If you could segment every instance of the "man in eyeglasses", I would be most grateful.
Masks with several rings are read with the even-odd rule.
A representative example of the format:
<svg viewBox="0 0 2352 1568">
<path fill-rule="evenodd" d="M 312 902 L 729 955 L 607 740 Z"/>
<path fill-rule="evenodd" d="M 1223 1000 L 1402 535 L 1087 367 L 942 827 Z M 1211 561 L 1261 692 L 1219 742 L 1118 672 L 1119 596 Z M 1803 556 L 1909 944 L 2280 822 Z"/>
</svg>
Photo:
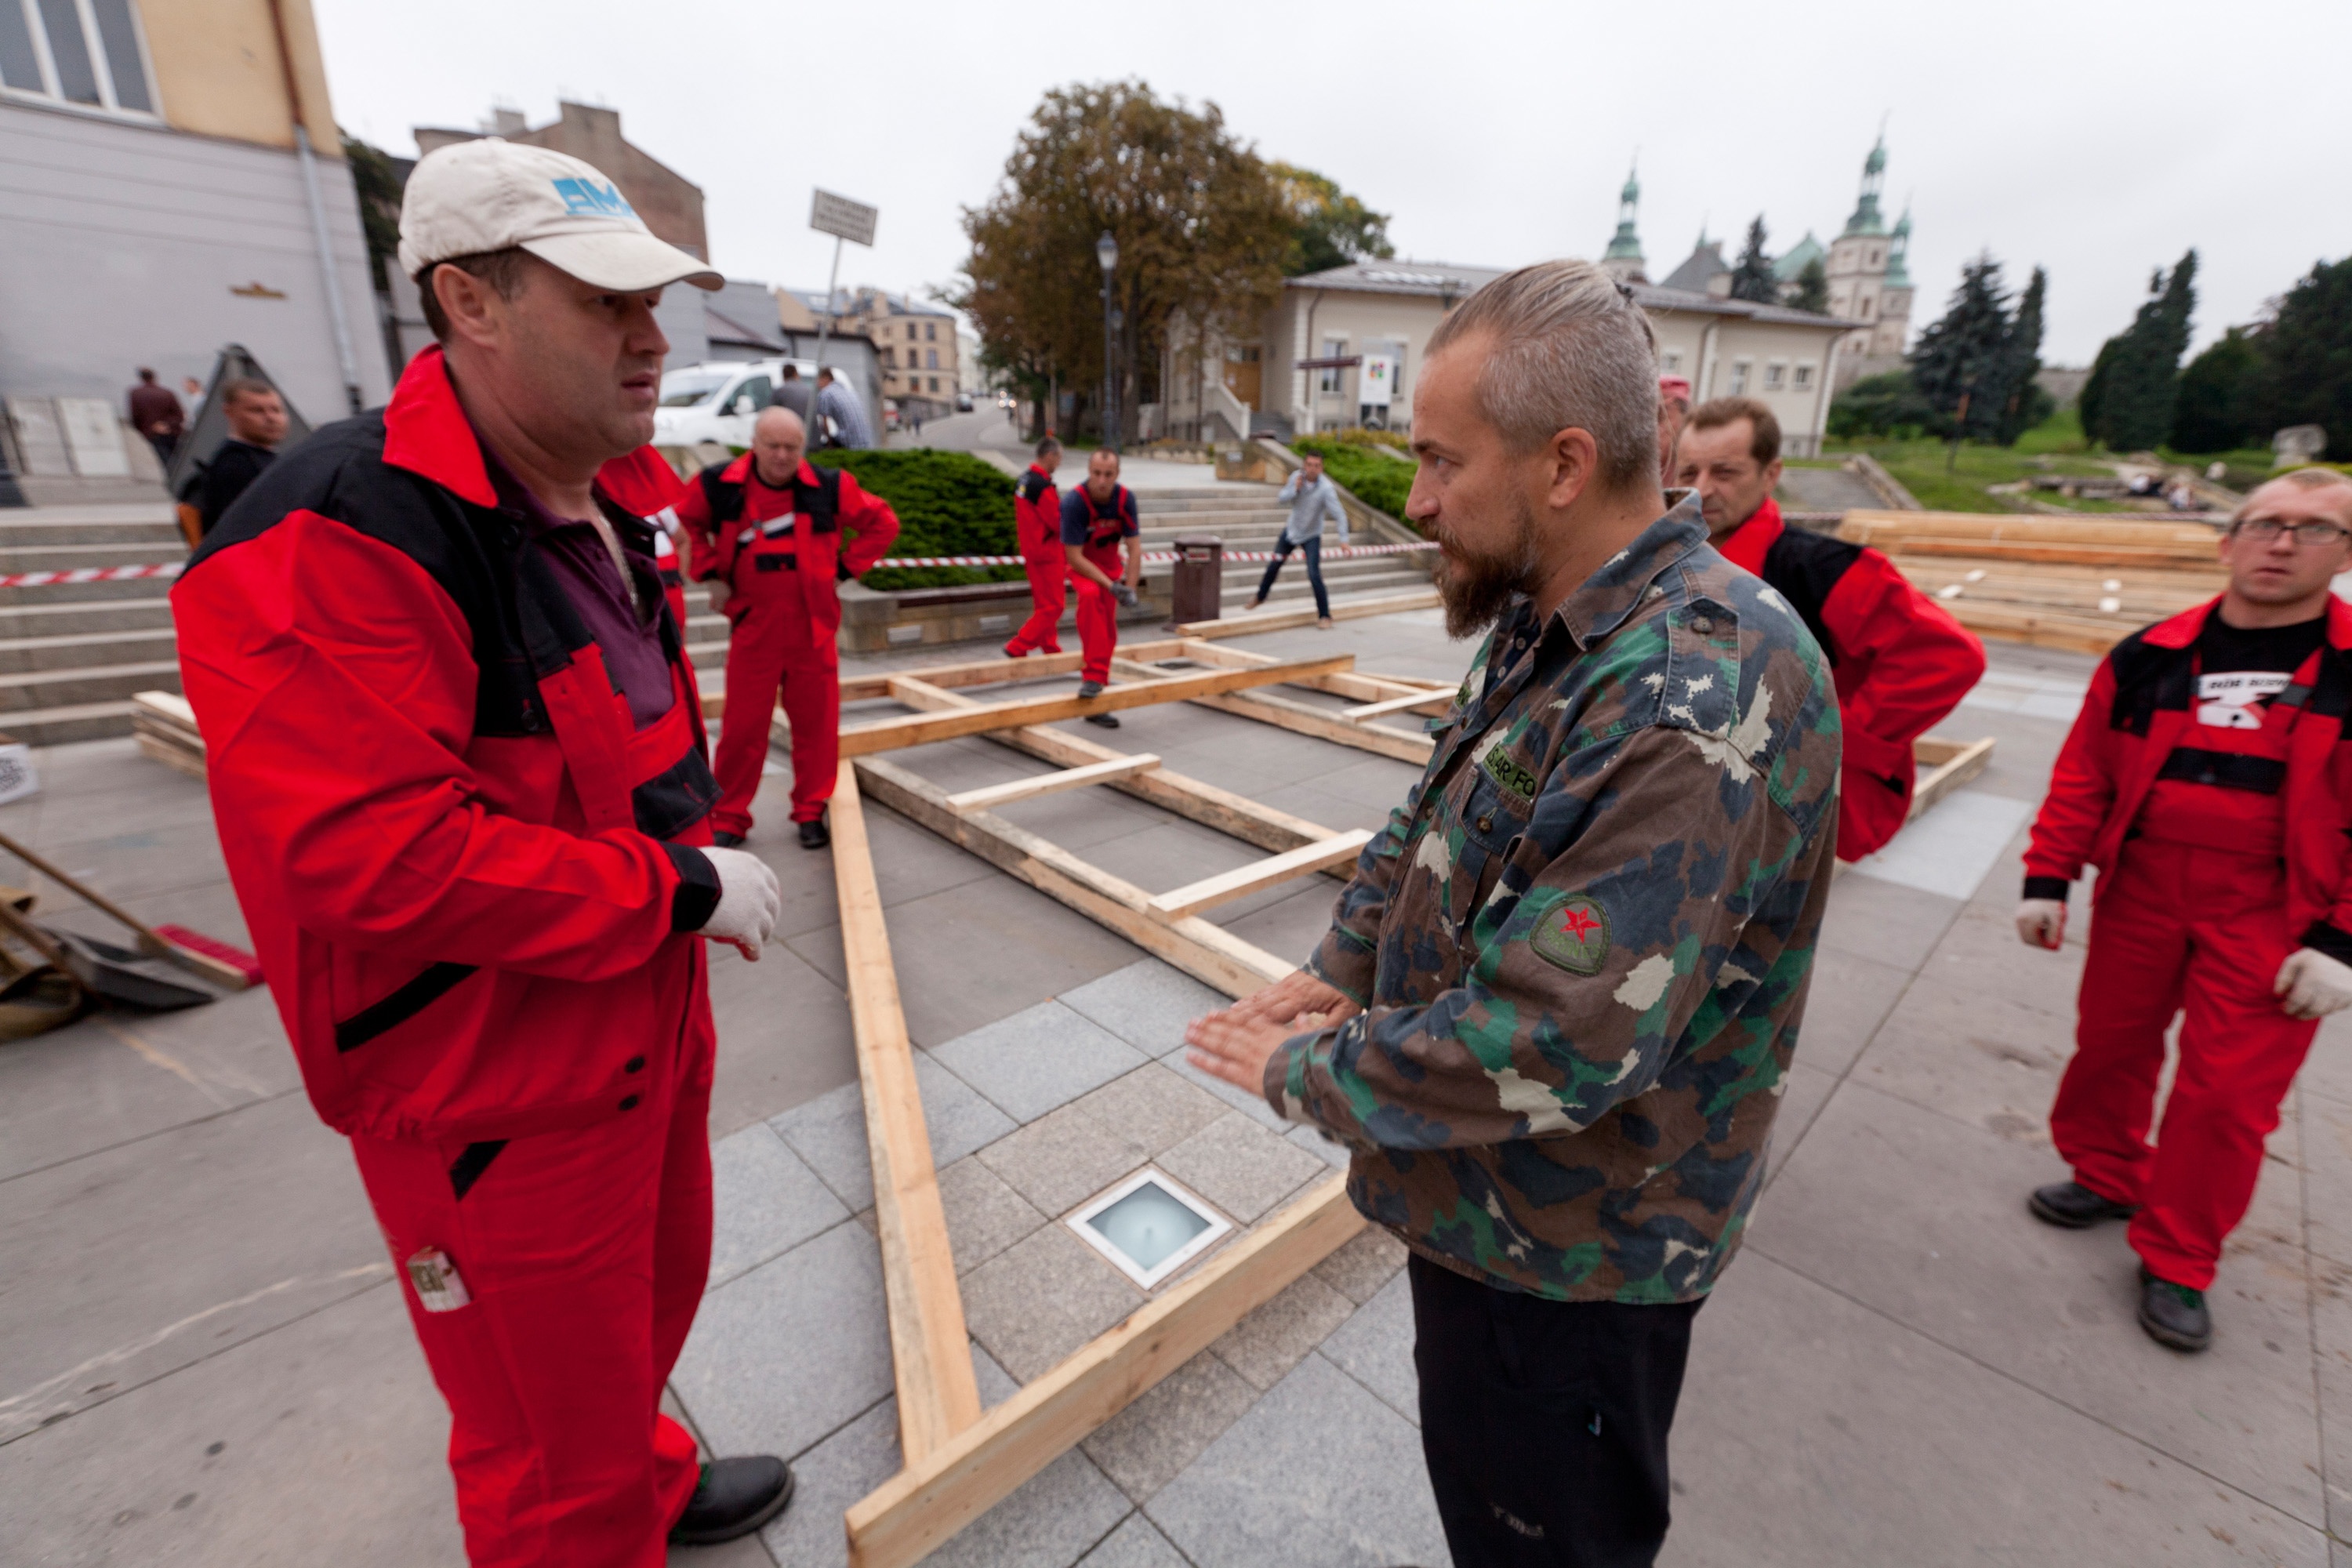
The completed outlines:
<svg viewBox="0 0 2352 1568">
<path fill-rule="evenodd" d="M 2212 1336 L 2206 1300 L 2225 1238 L 2247 1211 L 2281 1103 L 2324 1016 L 2352 1004 L 2352 888 L 2345 877 L 2352 817 L 2352 747 L 2340 745 L 2352 708 L 2352 606 L 2331 595 L 2331 579 L 2352 564 L 2352 478 L 2308 468 L 2267 483 L 2247 499 L 2219 547 L 2230 584 L 2220 598 L 2129 636 L 2098 667 L 2032 831 L 2017 928 L 2027 944 L 2056 951 L 2063 939 L 2068 888 L 2088 864 L 2099 871 L 2078 1006 L 2077 1045 L 2051 1113 L 2052 1136 L 2074 1179 L 2036 1189 L 2028 1203 L 2037 1218 L 2072 1229 L 2128 1217 L 2128 1241 L 2141 1260 L 2139 1321 L 2151 1337 L 2178 1351 L 2203 1350 Z M 2185 1009 L 2178 1068 L 2157 1145 L 2147 1142 L 2168 1026 Z"/>
</svg>

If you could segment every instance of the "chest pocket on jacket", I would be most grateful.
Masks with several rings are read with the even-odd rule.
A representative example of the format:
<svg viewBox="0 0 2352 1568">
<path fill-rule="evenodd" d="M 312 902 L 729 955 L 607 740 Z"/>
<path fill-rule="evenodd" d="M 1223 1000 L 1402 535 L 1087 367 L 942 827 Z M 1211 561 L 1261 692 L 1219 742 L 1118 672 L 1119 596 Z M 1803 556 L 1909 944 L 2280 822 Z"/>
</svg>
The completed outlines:
<svg viewBox="0 0 2352 1568">
<path fill-rule="evenodd" d="M 1457 923 L 1467 921 L 1483 906 L 1506 866 L 1508 851 L 1524 831 L 1531 814 L 1538 780 L 1510 758 L 1502 742 L 1496 742 L 1481 758 L 1461 817 L 1464 843 L 1455 885 L 1468 895 L 1454 906 Z"/>
</svg>

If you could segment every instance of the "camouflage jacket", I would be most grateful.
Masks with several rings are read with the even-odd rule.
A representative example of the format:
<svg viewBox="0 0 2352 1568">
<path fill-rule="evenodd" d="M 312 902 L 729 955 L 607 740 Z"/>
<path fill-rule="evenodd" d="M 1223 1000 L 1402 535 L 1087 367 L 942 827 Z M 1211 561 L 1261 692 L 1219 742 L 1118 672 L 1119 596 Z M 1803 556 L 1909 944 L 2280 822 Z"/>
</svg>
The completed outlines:
<svg viewBox="0 0 2352 1568">
<path fill-rule="evenodd" d="M 1769 1133 L 1793 1049 L 1832 865 L 1840 754 L 1839 713 L 1820 648 L 1784 599 L 1710 548 L 1695 504 L 1682 505 L 1654 522 L 1542 622 L 1523 599 L 1490 636 L 1446 720 L 1425 773 L 1360 858 L 1309 969 L 1366 1009 L 1337 1028 L 1291 1038 L 1267 1063 L 1268 1101 L 1292 1120 L 1318 1125 L 1354 1148 L 1349 1189 L 1359 1209 L 1433 1260 L 1488 1283 L 1561 1300 L 1669 1302 L 1704 1296 L 1735 1247 L 1762 1178 Z"/>
</svg>

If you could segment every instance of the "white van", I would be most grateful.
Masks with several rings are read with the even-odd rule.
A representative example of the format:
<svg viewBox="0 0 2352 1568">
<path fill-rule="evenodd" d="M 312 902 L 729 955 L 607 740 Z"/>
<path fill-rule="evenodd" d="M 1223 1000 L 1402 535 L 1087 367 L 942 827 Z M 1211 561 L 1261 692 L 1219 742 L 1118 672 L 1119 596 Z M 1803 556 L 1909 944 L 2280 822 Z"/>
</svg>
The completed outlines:
<svg viewBox="0 0 2352 1568">
<path fill-rule="evenodd" d="M 710 362 L 671 369 L 664 374 L 656 416 L 654 445 L 691 447 L 709 442 L 740 449 L 750 447 L 755 416 L 772 402 L 786 361 L 781 357 L 756 361 Z M 803 384 L 814 388 L 814 362 L 794 361 Z"/>
</svg>

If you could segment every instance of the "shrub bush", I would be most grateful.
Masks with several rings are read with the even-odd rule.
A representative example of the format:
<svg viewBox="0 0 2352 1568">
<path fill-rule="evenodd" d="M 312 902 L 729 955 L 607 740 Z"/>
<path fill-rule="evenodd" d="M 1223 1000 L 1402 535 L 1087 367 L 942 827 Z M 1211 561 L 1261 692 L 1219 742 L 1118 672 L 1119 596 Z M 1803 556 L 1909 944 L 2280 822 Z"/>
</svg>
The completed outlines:
<svg viewBox="0 0 2352 1568">
<path fill-rule="evenodd" d="M 889 502 L 900 521 L 900 532 L 890 552 L 893 556 L 1019 553 L 1013 519 L 1013 481 L 994 467 L 969 453 L 929 449 L 854 450 L 827 449 L 814 454 L 814 462 L 846 470 L 866 489 Z M 1021 580 L 1024 574 L 1019 566 L 983 568 L 896 568 L 885 563 L 859 580 L 877 591 Z"/>
<path fill-rule="evenodd" d="M 1331 478 L 1368 505 L 1402 522 L 1415 467 L 1368 448 L 1371 443 L 1348 440 L 1348 434 L 1320 434 L 1298 437 L 1290 445 L 1297 453 L 1320 455 Z"/>
<path fill-rule="evenodd" d="M 1914 384 L 1908 371 L 1896 371 L 1858 380 L 1834 399 L 1828 416 L 1827 432 L 1832 438 L 1849 441 L 1864 437 L 1889 437 L 1906 440 L 1925 434 L 1941 437 L 1948 433 L 1948 422 L 1943 419 Z"/>
</svg>

